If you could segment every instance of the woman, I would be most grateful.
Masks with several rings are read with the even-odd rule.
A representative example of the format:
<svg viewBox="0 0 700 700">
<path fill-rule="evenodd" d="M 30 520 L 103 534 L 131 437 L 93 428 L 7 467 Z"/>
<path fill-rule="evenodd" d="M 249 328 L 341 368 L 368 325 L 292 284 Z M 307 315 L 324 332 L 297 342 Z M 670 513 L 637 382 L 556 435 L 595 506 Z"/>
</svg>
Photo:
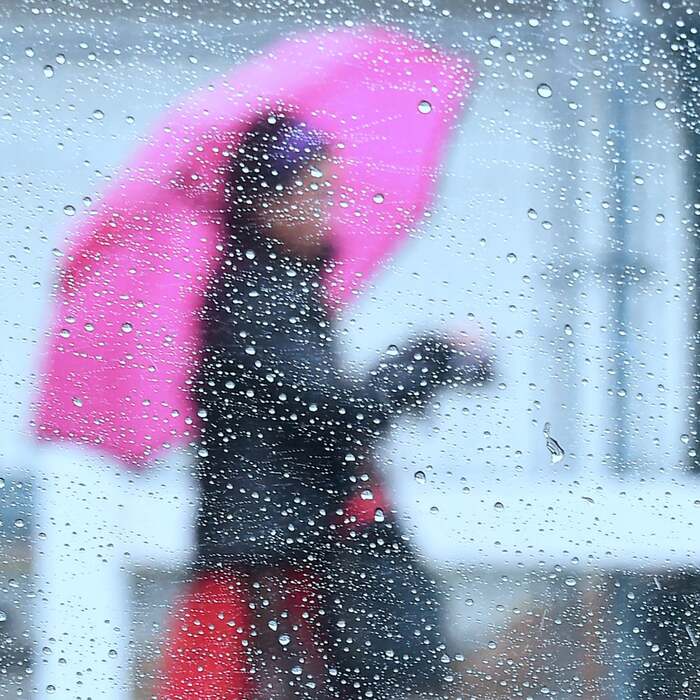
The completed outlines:
<svg viewBox="0 0 700 700">
<path fill-rule="evenodd" d="M 202 314 L 204 350 L 198 375 L 191 381 L 203 426 L 198 446 L 201 499 L 197 524 L 198 552 L 194 582 L 179 613 L 166 654 L 164 683 L 159 698 L 243 698 L 262 687 L 266 697 L 318 697 L 334 684 L 324 671 L 332 664 L 332 652 L 323 646 L 322 586 L 313 586 L 330 564 L 340 526 L 342 505 L 371 500 L 362 466 L 394 413 L 424 405 L 438 386 L 457 376 L 457 349 L 434 334 L 416 338 L 401 350 L 393 350 L 363 379 L 347 376 L 339 366 L 334 325 L 323 299 L 322 279 L 332 260 L 329 219 L 334 163 L 323 135 L 288 117 L 271 115 L 249 128 L 232 159 L 227 192 L 228 209 L 220 269 L 210 288 Z M 369 512 L 371 519 L 380 505 L 378 493 Z"/>
</svg>

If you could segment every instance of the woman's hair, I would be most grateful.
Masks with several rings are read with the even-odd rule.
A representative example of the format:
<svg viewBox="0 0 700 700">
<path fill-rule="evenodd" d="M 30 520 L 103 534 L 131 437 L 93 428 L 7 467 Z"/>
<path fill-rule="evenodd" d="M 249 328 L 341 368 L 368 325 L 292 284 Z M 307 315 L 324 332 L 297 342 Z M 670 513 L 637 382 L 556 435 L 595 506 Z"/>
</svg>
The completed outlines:
<svg viewBox="0 0 700 700">
<path fill-rule="evenodd" d="M 254 122 L 243 135 L 232 157 L 226 193 L 229 210 L 229 222 L 233 224 L 249 221 L 259 208 L 261 198 L 271 193 L 283 191 L 285 187 L 295 180 L 301 170 L 313 160 L 327 152 L 327 141 L 322 133 L 293 118 L 278 114 L 271 114 Z"/>
</svg>

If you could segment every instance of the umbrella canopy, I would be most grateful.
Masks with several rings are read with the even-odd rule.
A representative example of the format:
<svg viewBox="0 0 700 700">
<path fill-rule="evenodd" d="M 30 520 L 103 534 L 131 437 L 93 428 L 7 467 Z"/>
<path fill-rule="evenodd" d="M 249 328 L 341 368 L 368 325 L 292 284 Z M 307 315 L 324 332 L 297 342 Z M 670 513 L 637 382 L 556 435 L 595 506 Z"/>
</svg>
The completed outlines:
<svg viewBox="0 0 700 700">
<path fill-rule="evenodd" d="M 261 115 L 280 108 L 331 135 L 333 149 L 340 157 L 339 177 L 331 221 L 337 263 L 326 279 L 325 290 L 329 305 L 345 304 L 380 263 L 409 232 L 428 205 L 444 145 L 468 93 L 472 73 L 468 63 L 399 32 L 375 27 L 310 33 L 283 39 L 268 53 L 233 70 L 230 75 L 190 96 L 166 114 L 149 140 L 107 190 L 96 208 L 79 223 L 60 278 L 53 324 L 43 359 L 34 430 L 41 438 L 86 443 L 129 464 L 143 463 L 165 448 L 192 441 L 196 419 L 186 386 L 201 345 L 197 313 L 210 276 L 216 269 L 223 220 L 226 165 L 241 134 Z"/>
</svg>

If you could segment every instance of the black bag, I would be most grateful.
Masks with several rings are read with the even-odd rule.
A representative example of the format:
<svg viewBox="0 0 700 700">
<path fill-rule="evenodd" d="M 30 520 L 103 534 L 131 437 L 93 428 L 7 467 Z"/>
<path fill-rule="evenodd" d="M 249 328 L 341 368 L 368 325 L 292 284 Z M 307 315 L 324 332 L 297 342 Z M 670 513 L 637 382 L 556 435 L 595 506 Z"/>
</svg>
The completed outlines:
<svg viewBox="0 0 700 700">
<path fill-rule="evenodd" d="M 340 682 L 344 697 L 364 697 L 369 689 L 375 697 L 393 697 L 430 691 L 439 692 L 448 668 L 444 660 L 445 650 L 442 631 L 441 598 L 437 585 L 406 540 L 400 535 L 397 523 L 385 522 L 366 526 L 353 537 L 348 537 L 339 543 L 336 555 L 331 559 L 326 590 L 328 597 L 326 613 L 331 657 L 337 671 L 336 684 Z"/>
</svg>

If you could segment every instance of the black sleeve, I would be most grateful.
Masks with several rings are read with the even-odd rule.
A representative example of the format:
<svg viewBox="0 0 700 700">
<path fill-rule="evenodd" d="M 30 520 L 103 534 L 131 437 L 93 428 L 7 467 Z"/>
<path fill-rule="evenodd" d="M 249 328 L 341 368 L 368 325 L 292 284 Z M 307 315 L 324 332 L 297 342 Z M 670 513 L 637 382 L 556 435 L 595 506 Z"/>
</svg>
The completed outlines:
<svg viewBox="0 0 700 700">
<path fill-rule="evenodd" d="M 455 351 L 449 343 L 433 335 L 424 335 L 400 347 L 391 346 L 374 368 L 366 377 L 351 376 L 340 368 L 330 348 L 329 329 L 322 323 L 316 326 L 300 319 L 290 325 L 286 319 L 258 317 L 213 325 L 210 330 L 208 341 L 215 350 L 218 377 L 216 384 L 226 384 L 229 407 L 232 415 L 239 411 L 255 411 L 260 418 L 269 421 L 288 421 L 322 440 L 328 429 L 341 424 L 375 436 L 381 432 L 391 416 L 404 410 L 420 410 L 440 386 L 449 382 L 455 374 Z M 237 409 L 231 405 L 231 398 L 239 405 Z"/>
</svg>

